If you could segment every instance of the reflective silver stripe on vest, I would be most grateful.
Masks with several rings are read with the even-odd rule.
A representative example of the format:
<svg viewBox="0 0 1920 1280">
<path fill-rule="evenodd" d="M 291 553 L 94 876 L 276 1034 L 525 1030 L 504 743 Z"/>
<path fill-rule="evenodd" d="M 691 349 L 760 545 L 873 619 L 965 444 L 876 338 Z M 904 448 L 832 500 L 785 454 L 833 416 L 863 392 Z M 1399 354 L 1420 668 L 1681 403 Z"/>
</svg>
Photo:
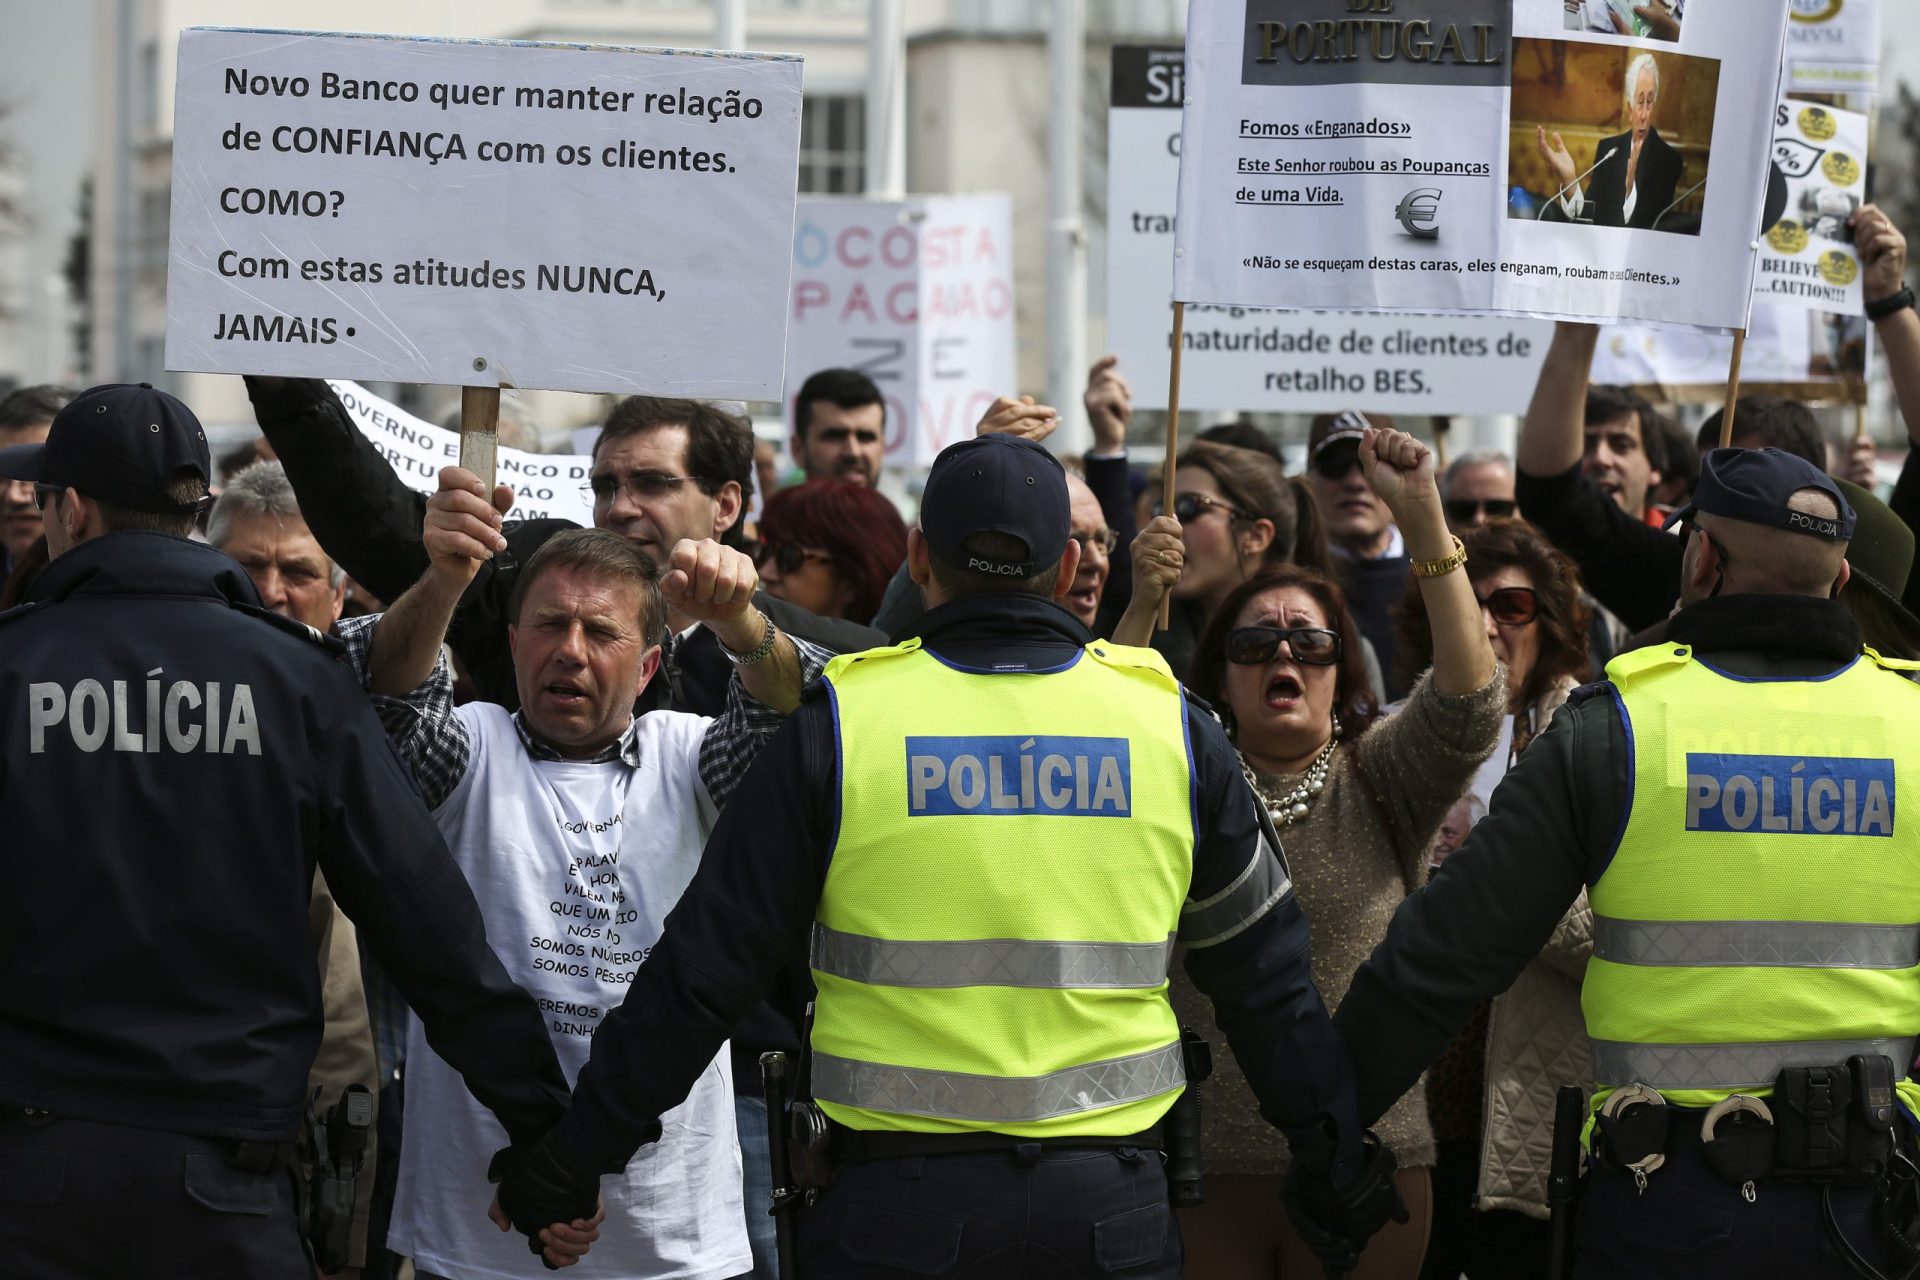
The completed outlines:
<svg viewBox="0 0 1920 1280">
<path fill-rule="evenodd" d="M 1291 882 L 1281 861 L 1262 831 L 1251 859 L 1240 875 L 1223 890 L 1203 900 L 1185 902 L 1181 912 L 1179 941 L 1193 950 L 1223 943 L 1252 926 L 1291 891 Z"/>
<path fill-rule="evenodd" d="M 1608 918 L 1594 915 L 1594 956 L 1614 963 L 1649 966 L 1792 967 L 1894 970 L 1920 966 L 1920 925 L 1876 925 L 1795 921 L 1649 921 Z"/>
<path fill-rule="evenodd" d="M 1177 1042 L 1146 1053 L 1062 1070 L 1041 1076 L 1004 1078 L 856 1061 L 815 1051 L 812 1060 L 812 1083 L 816 1099 L 880 1112 L 979 1122 L 984 1124 L 1033 1122 L 1136 1102 L 1175 1090 L 1185 1082 L 1181 1048 Z"/>
<path fill-rule="evenodd" d="M 1057 989 L 1155 988 L 1165 982 L 1173 951 L 1174 937 L 1151 943 L 1109 943 L 996 939 L 953 941 L 893 941 L 836 931 L 816 922 L 812 944 L 811 966 L 822 973 L 871 985 L 925 988 L 949 988 L 982 986 Z"/>
<path fill-rule="evenodd" d="M 1675 1045 L 1671 1044 L 1638 1044 L 1593 1040 L 1592 1061 L 1595 1081 L 1608 1087 L 1637 1083 L 1664 1090 L 1731 1089 L 1771 1086 L 1783 1067 L 1838 1065 L 1855 1054 L 1888 1056 L 1894 1063 L 1896 1078 L 1904 1076 L 1913 1059 L 1913 1038 L 1883 1040 Z"/>
</svg>

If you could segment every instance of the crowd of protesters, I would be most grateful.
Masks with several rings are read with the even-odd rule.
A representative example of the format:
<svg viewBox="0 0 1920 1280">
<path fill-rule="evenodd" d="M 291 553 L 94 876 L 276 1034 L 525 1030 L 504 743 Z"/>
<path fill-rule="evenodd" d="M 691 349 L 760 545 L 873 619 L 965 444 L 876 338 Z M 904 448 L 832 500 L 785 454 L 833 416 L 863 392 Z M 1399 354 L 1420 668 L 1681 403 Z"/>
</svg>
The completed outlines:
<svg viewBox="0 0 1920 1280">
<path fill-rule="evenodd" d="M 1314 982 L 1333 1009 L 1395 914 L 1484 811 L 1492 786 L 1612 655 L 1658 641 L 1681 596 L 1682 541 L 1661 527 L 1720 438 L 1721 412 L 1692 435 L 1634 390 L 1590 384 L 1596 327 L 1559 325 L 1512 457 L 1491 450 L 1369 479 L 1362 447 L 1392 420 L 1359 408 L 1313 420 L 1302 473 L 1290 475 L 1275 441 L 1245 421 L 1205 432 L 1173 457 L 1170 509 L 1159 472 L 1128 459 L 1131 389 L 1112 356 L 1091 368 L 1084 399 L 1095 447 L 1068 466 L 1077 573 L 1060 603 L 1088 637 L 1153 648 L 1225 724 L 1253 793 L 1274 819 L 1314 941 Z M 594 534 L 550 520 L 500 524 L 508 497 L 473 492 L 462 472 L 431 498 L 407 490 L 323 382 L 248 379 L 262 437 L 229 457 L 203 536 L 244 568 L 265 608 L 338 635 L 469 877 L 485 880 L 487 803 L 526 769 L 509 759 L 519 741 L 537 762 L 580 716 L 623 726 L 633 710 L 690 713 L 677 729 L 617 736 L 597 759 L 656 757 L 684 775 L 659 796 L 650 835 L 682 860 L 653 883 L 658 917 L 673 905 L 715 817 L 757 748 L 827 658 L 913 636 L 922 603 L 907 570 L 909 527 L 880 486 L 889 422 L 880 388 L 855 370 L 822 370 L 795 395 L 791 460 L 804 479 L 774 492 L 747 421 L 709 403 L 632 396 L 613 408 L 593 450 Z M 1578 997 L 1594 936 L 1584 894 L 1513 988 L 1482 1008 L 1452 1048 L 1380 1122 L 1411 1218 L 1376 1237 L 1358 1277 L 1540 1276 L 1546 1267 L 1546 1143 L 1555 1088 L 1590 1083 Z M 480 1152 L 468 1131 L 484 1122 L 316 878 L 312 928 L 329 1007 L 314 1087 L 370 1086 L 379 1101 L 378 1137 L 361 1186 L 352 1275 L 395 1275 L 390 1245 L 452 1274 L 487 1251 L 450 1207 L 479 1169 L 445 1180 L 443 1162 Z M 759 1053 L 801 1047 L 809 992 L 806 957 L 797 954 L 777 993 L 736 1029 L 732 1050 L 669 1128 L 666 1172 L 638 1171 L 606 1232 L 634 1237 L 607 1251 L 638 1275 L 771 1275 L 766 1115 L 757 1098 Z M 1312 1274 L 1313 1254 L 1274 1207 L 1289 1158 L 1188 980 L 1176 972 L 1169 995 L 1182 1020 L 1216 1042 L 1217 1072 L 1204 1086 L 1209 1202 L 1183 1218 L 1192 1274 L 1227 1278 Z M 1841 599 L 1880 654 L 1920 659 L 1920 576 L 1911 573 L 1920 502 L 1920 454 L 1911 455 L 1887 502 L 1875 496 L 1872 449 L 1853 444 L 1832 465 L 1860 522 Z M 535 571 L 609 580 L 659 621 L 629 637 L 633 670 L 576 688 L 541 666 L 523 611 Z M 0 607 L 27 603 L 49 558 L 34 484 L 0 486 Z M 1759 393 L 1739 399 L 1733 445 L 1783 450 L 1828 469 L 1829 444 L 1806 405 Z M 1902 416 L 1920 429 L 1920 317 L 1906 308 L 1878 322 Z M 1854 215 L 1870 298 L 1904 287 L 1906 241 L 1871 205 Z M 0 398 L 0 447 L 39 441 L 73 392 L 40 385 Z M 978 429 L 1046 440 L 1059 410 L 1011 395 L 993 403 Z M 750 680 L 733 674 L 764 626 L 785 657 Z M 741 585 L 723 616 L 687 594 L 700 574 Z M 512 887 L 489 881 L 480 903 L 517 929 Z M 476 550 L 456 573 L 445 548 L 464 536 Z M 1460 546 L 1467 573 L 1428 574 Z"/>
</svg>

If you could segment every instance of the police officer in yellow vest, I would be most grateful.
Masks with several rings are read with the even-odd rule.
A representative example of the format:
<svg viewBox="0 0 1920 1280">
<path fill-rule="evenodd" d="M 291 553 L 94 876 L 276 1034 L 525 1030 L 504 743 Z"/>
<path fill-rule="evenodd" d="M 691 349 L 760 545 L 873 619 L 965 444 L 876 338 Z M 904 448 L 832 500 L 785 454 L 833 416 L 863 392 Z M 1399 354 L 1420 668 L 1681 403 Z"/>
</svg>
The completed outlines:
<svg viewBox="0 0 1920 1280">
<path fill-rule="evenodd" d="M 1423 893 L 1408 899 L 1335 1018 L 1357 1067 L 1362 1117 L 1378 1114 L 1411 1084 L 1481 1001 L 1503 990 L 1535 954 L 1584 884 L 1595 920 L 1582 998 L 1598 1090 L 1575 1242 L 1578 1277 L 1905 1276 L 1915 1257 L 1897 1234 L 1913 1228 L 1914 1040 L 1920 1033 L 1920 698 L 1910 668 L 1866 650 L 1838 594 L 1856 516 L 1834 482 L 1808 462 L 1774 450 L 1718 449 L 1707 456 L 1694 500 L 1675 514 L 1686 535 L 1682 607 L 1668 623 L 1667 642 L 1623 654 L 1556 719 L 1495 792 L 1489 815 Z"/>
<path fill-rule="evenodd" d="M 1184 1086 L 1180 1033 L 1166 996 L 1166 973 L 1181 946 L 1271 1121 L 1308 1157 L 1298 1197 L 1332 1256 L 1350 1256 L 1398 1205 L 1390 1155 L 1356 1125 L 1347 1059 L 1308 975 L 1309 941 L 1270 823 L 1255 803 L 1218 722 L 1186 695 L 1155 652 L 1096 641 L 1061 605 L 1081 549 L 1070 538 L 1065 473 L 1048 451 L 1012 435 L 988 435 L 947 448 L 932 467 L 908 562 L 931 607 L 901 644 L 835 659 L 815 695 L 764 750 L 713 834 L 701 867 L 620 1008 L 603 1021 L 568 1117 L 537 1147 L 510 1152 L 500 1201 L 519 1226 L 537 1226 L 543 1194 L 619 1170 L 789 956 L 808 952 L 819 995 L 811 1042 L 811 1092 L 832 1122 L 836 1181 L 799 1224 L 803 1276 L 1177 1277 L 1183 1253 L 1162 1166 L 1160 1121 Z"/>
</svg>

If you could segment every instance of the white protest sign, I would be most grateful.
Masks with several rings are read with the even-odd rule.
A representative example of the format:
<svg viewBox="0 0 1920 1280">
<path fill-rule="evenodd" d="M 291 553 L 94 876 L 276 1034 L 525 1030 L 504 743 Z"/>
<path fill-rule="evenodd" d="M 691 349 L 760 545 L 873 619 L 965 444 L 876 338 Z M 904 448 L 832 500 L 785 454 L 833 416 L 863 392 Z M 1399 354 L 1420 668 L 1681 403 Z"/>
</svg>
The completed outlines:
<svg viewBox="0 0 1920 1280">
<path fill-rule="evenodd" d="M 1822 311 L 1856 313 L 1864 312 L 1860 258 L 1851 240 L 1847 220 L 1865 201 L 1868 120 L 1864 115 L 1782 98 L 1777 107 L 1774 165 L 1784 179 L 1788 198 L 1781 219 L 1765 232 L 1754 288 L 1757 300 L 1795 304 Z"/>
<path fill-rule="evenodd" d="M 181 33 L 176 94 L 166 363 L 168 369 L 757 399 L 774 398 L 780 385 L 801 92 L 798 57 L 193 28 Z"/>
<path fill-rule="evenodd" d="M 377 447 L 409 489 L 428 494 L 437 492 L 440 469 L 460 464 L 460 435 L 411 414 L 352 381 L 327 380 L 356 427 Z M 508 520 L 565 519 L 590 528 L 593 523 L 592 502 L 584 488 L 590 480 L 591 456 L 531 453 L 502 446 L 496 452 L 497 481 L 511 486 L 516 499 Z"/>
<path fill-rule="evenodd" d="M 1191 0 L 1173 297 L 1188 302 L 1288 309 L 1510 314 L 1582 320 L 1632 319 L 1730 329 L 1746 323 L 1788 0 L 1688 4 L 1671 40 L 1591 34 L 1580 14 L 1546 0 Z"/>
<path fill-rule="evenodd" d="M 1549 324 L 1526 320 L 1290 312 L 1189 305 L 1183 329 L 1183 404 L 1191 409 L 1319 413 L 1357 406 L 1388 413 L 1504 414 L 1525 412 L 1551 332 Z M 1108 349 L 1118 355 L 1138 408 L 1166 408 L 1171 334 L 1170 286 L 1179 156 L 1182 51 L 1178 48 L 1115 46 L 1108 133 L 1107 294 Z"/>
<path fill-rule="evenodd" d="M 818 197 L 801 200 L 792 242 L 793 278 L 787 352 L 786 414 L 792 432 L 795 395 L 808 376 L 824 368 L 853 367 L 875 380 L 886 400 L 886 465 L 928 466 L 943 447 L 970 435 L 992 399 L 1014 391 L 1016 377 L 1010 197 L 1000 194 L 913 197 L 897 201 Z"/>
<path fill-rule="evenodd" d="M 1768 388 L 1803 399 L 1863 402 L 1868 381 L 1869 335 L 1865 316 L 1814 312 L 1798 306 L 1770 304 L 1755 298 L 1743 354 L 1742 389 Z M 1731 358 L 1732 336 L 1679 328 L 1610 325 L 1603 330 L 1591 374 L 1592 382 L 1638 386 L 1657 391 L 1661 399 L 1722 402 Z"/>
<path fill-rule="evenodd" d="M 1853 93 L 1872 94 L 1877 92 L 1881 26 L 1880 0 L 1791 0 L 1786 55 L 1788 67 L 1788 88 L 1798 92 Z"/>
</svg>

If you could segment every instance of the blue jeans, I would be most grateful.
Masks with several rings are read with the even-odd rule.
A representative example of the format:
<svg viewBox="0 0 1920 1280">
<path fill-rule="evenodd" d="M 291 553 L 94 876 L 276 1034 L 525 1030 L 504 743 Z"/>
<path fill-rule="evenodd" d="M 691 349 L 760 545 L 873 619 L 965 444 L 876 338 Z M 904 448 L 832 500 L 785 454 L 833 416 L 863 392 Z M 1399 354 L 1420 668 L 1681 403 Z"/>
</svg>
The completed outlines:
<svg viewBox="0 0 1920 1280">
<path fill-rule="evenodd" d="M 768 1212 L 772 1191 L 772 1173 L 770 1163 L 768 1113 L 763 1099 L 735 1095 L 735 1106 L 738 1140 L 743 1159 L 742 1188 L 746 1223 L 753 1259 L 752 1280 L 778 1280 L 775 1223 Z"/>
</svg>

